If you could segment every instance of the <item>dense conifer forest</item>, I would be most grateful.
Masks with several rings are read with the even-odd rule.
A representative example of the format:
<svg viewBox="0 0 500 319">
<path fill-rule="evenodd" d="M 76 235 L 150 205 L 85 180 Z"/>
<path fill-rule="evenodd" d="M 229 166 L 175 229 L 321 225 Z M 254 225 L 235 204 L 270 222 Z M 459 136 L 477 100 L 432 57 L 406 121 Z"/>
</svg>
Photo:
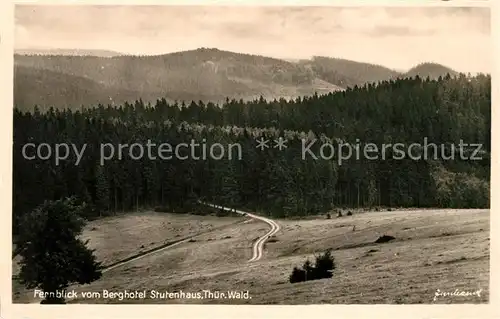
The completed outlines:
<svg viewBox="0 0 500 319">
<path fill-rule="evenodd" d="M 92 105 L 79 109 L 70 106 L 65 110 L 52 108 L 43 112 L 35 106 L 32 111 L 26 111 L 27 105 L 16 105 L 14 113 L 13 201 L 14 231 L 18 230 L 20 217 L 47 200 L 76 196 L 78 200 L 90 204 L 85 217 L 91 218 L 145 208 L 187 212 L 197 199 L 248 209 L 278 217 L 303 216 L 325 212 L 335 207 L 449 207 L 454 208 L 489 207 L 491 111 L 491 79 L 489 75 L 460 76 L 434 79 L 409 78 L 351 87 L 344 91 L 295 99 L 267 101 L 263 98 L 248 102 L 227 99 L 221 106 L 200 101 L 172 103 L 162 98 L 152 105 L 141 100 L 117 106 Z M 320 155 L 320 144 L 331 143 L 336 149 L 343 143 L 357 144 L 362 147 L 369 143 L 378 145 L 402 143 L 406 148 L 413 143 L 430 143 L 447 145 L 444 154 L 419 159 L 399 158 L 389 149 L 385 159 L 351 158 L 339 163 L 338 158 L 327 159 L 310 156 L 302 157 L 304 142 L 308 145 L 316 140 L 310 151 Z M 160 159 L 153 149 L 154 160 L 145 154 L 139 159 L 130 158 L 128 150 L 120 161 L 116 155 L 103 163 L 100 155 L 101 145 L 108 143 L 112 145 L 139 143 L 145 147 L 149 141 L 154 144 L 169 143 L 172 147 L 193 140 L 201 144 L 241 145 L 241 160 L 235 147 L 232 157 L 196 159 L 186 147 L 179 153 L 187 158 Z M 23 148 L 27 143 L 72 144 L 79 149 L 87 145 L 79 164 L 74 151 L 57 165 L 53 156 L 45 160 L 23 158 Z M 482 160 L 462 159 L 452 145 L 461 143 L 482 144 L 481 152 L 474 154 Z M 287 149 L 277 150 L 273 141 L 282 137 L 287 141 Z M 262 150 L 256 147 L 260 137 L 269 140 L 269 148 Z M 468 147 L 464 153 L 472 154 L 475 147 Z M 423 154 L 423 148 L 415 148 L 414 153 Z M 30 157 L 36 152 L 30 148 Z"/>
</svg>

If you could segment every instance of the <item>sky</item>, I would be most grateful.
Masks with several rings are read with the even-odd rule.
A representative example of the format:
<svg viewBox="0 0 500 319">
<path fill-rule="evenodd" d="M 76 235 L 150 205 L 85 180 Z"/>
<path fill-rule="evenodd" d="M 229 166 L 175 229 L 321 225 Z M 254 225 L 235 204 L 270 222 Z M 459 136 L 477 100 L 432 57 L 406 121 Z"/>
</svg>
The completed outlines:
<svg viewBox="0 0 500 319">
<path fill-rule="evenodd" d="M 328 56 L 378 64 L 399 70 L 406 70 L 422 62 L 433 62 L 442 64 L 461 72 L 490 72 L 493 62 L 490 29 L 490 12 L 488 8 L 419 7 L 303 7 L 235 6 L 230 7 L 202 6 L 49 6 L 17 5 L 15 12 L 15 49 L 90 49 L 109 50 L 133 54 L 160 54 L 204 47 L 290 59 L 309 58 L 313 56 Z"/>
</svg>

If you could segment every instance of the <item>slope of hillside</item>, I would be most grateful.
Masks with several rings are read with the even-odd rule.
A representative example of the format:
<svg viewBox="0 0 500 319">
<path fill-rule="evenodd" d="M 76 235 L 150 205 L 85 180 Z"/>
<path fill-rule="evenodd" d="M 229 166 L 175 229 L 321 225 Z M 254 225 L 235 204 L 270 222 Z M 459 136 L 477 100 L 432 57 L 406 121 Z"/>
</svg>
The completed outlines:
<svg viewBox="0 0 500 319">
<path fill-rule="evenodd" d="M 217 96 L 195 94 L 187 88 L 183 90 L 163 92 L 155 91 L 137 91 L 104 86 L 94 81 L 84 77 L 42 69 L 38 69 L 30 67 L 15 66 L 14 71 L 14 106 L 22 110 L 28 111 L 32 110 L 36 104 L 40 110 L 47 110 L 51 107 L 59 109 L 77 109 L 83 106 L 88 107 L 97 106 L 98 104 L 107 105 L 121 105 L 126 102 L 133 103 L 140 98 L 146 103 L 154 103 L 157 99 L 166 98 L 169 102 L 178 101 L 196 101 L 200 100 L 207 101 L 212 101 L 217 100 Z"/>
<path fill-rule="evenodd" d="M 77 291 L 90 291 L 101 292 L 105 289 L 116 291 L 152 290 L 161 291 L 194 291 L 200 287 L 211 291 L 248 290 L 252 299 L 166 299 L 148 297 L 144 299 L 92 298 L 71 299 L 69 303 L 130 304 L 134 303 L 161 304 L 169 303 L 238 304 L 369 304 L 423 304 L 487 303 L 489 299 L 490 225 L 489 210 L 411 210 L 413 211 L 368 212 L 338 219 L 326 220 L 320 216 L 305 220 L 279 220 L 282 229 L 267 246 L 263 259 L 257 263 L 247 263 L 251 250 L 253 239 L 266 230 L 261 224 L 253 222 L 235 225 L 222 221 L 202 219 L 198 216 L 158 215 L 146 212 L 140 216 L 128 215 L 91 222 L 83 232 L 100 259 L 116 260 L 117 256 L 113 251 L 118 245 L 122 253 L 137 251 L 141 245 L 147 246 L 166 240 L 160 236 L 174 237 L 176 233 L 192 233 L 201 227 L 225 223 L 227 227 L 197 236 L 195 240 L 105 273 L 101 279 L 85 286 L 71 286 Z M 300 265 L 327 249 L 332 249 L 336 265 L 333 278 L 291 284 L 288 277 L 293 267 Z M 32 293 L 13 280 L 13 303 L 26 303 L 36 300 Z M 450 290 L 471 289 L 482 289 L 480 296 L 442 296 L 434 300 L 436 289 Z M 373 243 L 378 236 L 388 232 L 397 238 L 393 242 L 382 244 Z M 126 233 L 126 245 L 121 244 Z M 12 269 L 19 269 L 14 261 Z M 434 285 L 429 288 L 429 279 Z"/>
<path fill-rule="evenodd" d="M 100 104 L 118 104 L 128 101 L 133 101 L 138 96 L 138 92 L 123 90 L 105 88 L 93 81 L 83 77 L 51 71 L 20 66 L 15 66 L 14 71 L 14 96 L 15 106 L 23 110 L 32 110 L 35 105 L 39 106 L 41 110 L 45 110 L 53 106 L 57 108 L 69 108 L 73 109 L 81 107 L 82 105 L 89 106 Z"/>
<path fill-rule="evenodd" d="M 302 60 L 300 63 L 305 66 L 309 66 L 318 77 L 333 84 L 346 88 L 347 87 L 352 87 L 355 85 L 360 85 L 387 80 L 393 77 L 400 75 L 400 73 L 396 71 L 379 65 L 357 62 L 349 60 L 317 56 L 309 60 Z"/>
<path fill-rule="evenodd" d="M 221 103 L 226 97 L 247 100 L 262 96 L 268 99 L 283 97 L 293 98 L 300 96 L 342 90 L 341 87 L 328 83 L 316 77 L 310 68 L 297 64 L 278 59 L 211 49 L 199 49 L 156 56 L 119 56 L 108 58 L 92 56 L 36 56 L 16 55 L 14 64 L 36 70 L 46 70 L 88 79 L 99 85 L 103 91 L 112 90 L 139 92 L 135 97 L 144 99 L 165 97 L 172 100 L 208 100 Z M 46 91 L 35 92 L 30 95 L 42 97 Z M 22 81 L 18 81 L 16 85 L 23 86 Z M 20 87 L 19 91 L 27 91 Z"/>
</svg>

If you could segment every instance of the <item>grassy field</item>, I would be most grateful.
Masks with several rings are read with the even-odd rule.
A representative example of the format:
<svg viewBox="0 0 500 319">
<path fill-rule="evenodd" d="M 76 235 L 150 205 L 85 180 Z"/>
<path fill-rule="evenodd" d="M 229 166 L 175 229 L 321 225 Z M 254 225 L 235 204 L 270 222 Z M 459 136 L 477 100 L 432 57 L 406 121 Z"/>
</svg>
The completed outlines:
<svg viewBox="0 0 500 319">
<path fill-rule="evenodd" d="M 230 227 L 245 220 L 240 217 L 226 217 L 204 216 L 181 214 L 170 214 L 151 212 L 141 212 L 109 217 L 89 222 L 86 226 L 81 236 L 82 240 L 89 240 L 89 247 L 95 250 L 96 257 L 104 266 L 163 244 L 193 235 Z M 32 300 L 32 291 L 28 292 L 14 279 L 13 286 L 14 302 L 28 302 Z M 12 272 L 14 276 L 19 272 L 18 257 L 13 259 L 13 267 Z"/>
<path fill-rule="evenodd" d="M 206 290 L 226 292 L 230 290 L 248 291 L 252 299 L 127 299 L 82 298 L 68 302 L 89 303 L 191 303 L 309 304 L 330 303 L 336 304 L 411 303 L 488 303 L 489 285 L 489 210 L 406 210 L 402 211 L 369 212 L 327 220 L 323 217 L 305 220 L 276 220 L 282 226 L 274 241 L 266 244 L 263 259 L 254 263 L 246 263 L 251 256 L 252 243 L 257 237 L 266 233 L 267 225 L 256 221 L 243 222 L 244 218 L 203 217 L 190 215 L 146 214 L 95 222 L 86 233 L 101 260 L 111 261 L 149 244 L 160 243 L 168 238 L 209 231 L 186 243 L 106 272 L 100 280 L 83 287 L 71 287 L 79 291 L 141 291 L 196 292 Z M 294 284 L 288 283 L 288 277 L 293 267 L 302 265 L 304 261 L 325 250 L 332 249 L 337 266 L 333 278 Z M 445 292 L 482 290 L 480 297 L 443 296 L 433 301 L 437 288 Z M 375 239 L 384 234 L 394 236 L 396 240 L 383 244 L 374 244 Z M 169 231 L 162 230 L 163 222 L 155 218 L 165 218 Z M 220 227 L 210 232 L 210 227 Z M 14 302 L 23 302 L 20 297 Z"/>
</svg>

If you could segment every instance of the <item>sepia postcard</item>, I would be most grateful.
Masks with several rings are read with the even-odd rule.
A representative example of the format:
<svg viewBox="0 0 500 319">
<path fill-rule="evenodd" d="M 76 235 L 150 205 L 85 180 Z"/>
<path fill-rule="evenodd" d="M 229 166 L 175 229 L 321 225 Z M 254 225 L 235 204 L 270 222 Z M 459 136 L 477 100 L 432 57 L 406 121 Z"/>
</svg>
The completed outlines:
<svg viewBox="0 0 500 319">
<path fill-rule="evenodd" d="M 2 295 L 0 306 L 54 308 L 76 316 L 75 306 L 111 305 L 195 305 L 256 306 L 353 305 L 490 306 L 493 302 L 490 270 L 492 183 L 492 91 L 494 67 L 493 10 L 488 1 L 432 1 L 388 3 L 283 4 L 177 3 L 18 3 L 12 4 L 12 44 L 9 64 L 2 62 L 12 73 L 12 108 L 8 110 L 8 153 L 5 208 L 12 217 L 7 242 L 11 297 Z M 262 317 L 299 316 L 293 309 L 260 313 Z M 462 313 L 443 309 L 440 316 L 457 317 L 481 313 L 470 308 Z M 209 316 L 212 311 L 202 307 L 194 319 Z M 372 318 L 373 310 L 363 315 Z"/>
</svg>

